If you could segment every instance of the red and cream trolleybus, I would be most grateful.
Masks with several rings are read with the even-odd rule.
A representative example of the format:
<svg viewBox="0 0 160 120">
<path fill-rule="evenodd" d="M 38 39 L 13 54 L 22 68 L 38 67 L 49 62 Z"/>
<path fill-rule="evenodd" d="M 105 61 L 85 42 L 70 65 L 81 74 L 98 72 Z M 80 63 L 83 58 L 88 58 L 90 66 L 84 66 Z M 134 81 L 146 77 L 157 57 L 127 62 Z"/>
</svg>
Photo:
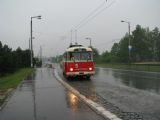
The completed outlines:
<svg viewBox="0 0 160 120">
<path fill-rule="evenodd" d="M 68 47 L 63 55 L 63 59 L 61 63 L 61 66 L 63 73 L 66 77 L 79 76 L 84 76 L 88 78 L 90 78 L 90 76 L 94 75 L 95 71 L 94 71 L 93 54 L 92 49 L 88 47 L 85 47 L 81 45 L 70 45 L 69 48 Z"/>
</svg>

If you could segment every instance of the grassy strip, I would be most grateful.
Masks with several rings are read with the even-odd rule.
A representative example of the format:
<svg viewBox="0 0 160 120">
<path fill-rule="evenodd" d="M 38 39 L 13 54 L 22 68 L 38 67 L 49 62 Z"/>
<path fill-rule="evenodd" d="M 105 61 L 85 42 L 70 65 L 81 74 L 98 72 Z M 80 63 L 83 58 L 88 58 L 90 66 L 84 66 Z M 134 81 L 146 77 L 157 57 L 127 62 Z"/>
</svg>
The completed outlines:
<svg viewBox="0 0 160 120">
<path fill-rule="evenodd" d="M 7 97 L 8 92 L 14 88 L 16 88 L 21 81 L 28 75 L 32 73 L 34 69 L 30 68 L 23 68 L 25 69 L 21 69 L 13 74 L 10 74 L 4 77 L 0 77 L 0 106 L 1 106 Z"/>
<path fill-rule="evenodd" d="M 160 72 L 160 64 L 155 64 L 157 65 L 151 64 L 129 64 L 131 65 L 125 64 L 97 64 L 94 66 L 98 67 L 109 68 L 119 69 L 132 70 L 143 71 L 156 72 Z"/>
<path fill-rule="evenodd" d="M 13 88 L 17 87 L 17 86 L 27 75 L 32 73 L 33 71 L 33 69 L 31 68 L 23 68 L 25 69 L 21 69 L 16 72 L 13 74 L 8 75 L 4 77 L 0 77 L 0 91 L 5 91 L 11 88 Z"/>
</svg>

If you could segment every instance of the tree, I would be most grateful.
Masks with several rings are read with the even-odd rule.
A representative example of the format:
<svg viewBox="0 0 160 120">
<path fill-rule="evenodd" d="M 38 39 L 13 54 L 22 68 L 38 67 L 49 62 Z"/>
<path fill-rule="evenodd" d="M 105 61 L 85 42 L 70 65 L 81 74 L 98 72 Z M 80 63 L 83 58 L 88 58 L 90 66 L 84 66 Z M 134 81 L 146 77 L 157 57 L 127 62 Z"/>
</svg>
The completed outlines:
<svg viewBox="0 0 160 120">
<path fill-rule="evenodd" d="M 111 58 L 111 62 L 119 62 L 119 57 L 118 56 L 120 49 L 120 44 L 118 43 L 114 43 L 114 44 L 111 49 L 111 56 L 110 54 Z"/>
<path fill-rule="evenodd" d="M 100 58 L 101 62 L 116 62 L 127 63 L 129 60 L 129 53 L 128 49 L 129 41 L 129 39 L 132 47 L 132 49 L 130 52 L 130 61 L 132 62 L 136 62 L 153 61 L 160 61 L 160 33 L 158 28 L 157 27 L 150 31 L 149 28 L 143 28 L 139 25 L 137 25 L 135 30 L 134 30 L 130 36 L 127 34 L 121 39 L 119 43 L 114 43 L 112 47 L 110 52 L 107 51 L 103 52 Z"/>
<path fill-rule="evenodd" d="M 119 45 L 119 50 L 117 54 L 118 58 L 118 61 L 123 63 L 127 63 L 129 60 L 128 46 L 129 42 L 129 37 L 127 33 L 125 36 L 125 37 L 120 40 Z"/>
<path fill-rule="evenodd" d="M 153 44 L 152 42 L 153 46 L 153 50 L 154 60 L 156 61 L 160 61 L 160 33 L 158 28 L 157 27 L 151 32 L 152 38 Z"/>
<path fill-rule="evenodd" d="M 145 33 L 146 37 L 145 44 L 146 42 L 146 46 L 148 49 L 147 48 L 146 59 L 148 61 L 153 61 L 154 57 L 154 39 L 152 39 L 152 34 L 150 30 L 148 29 L 150 28 L 146 28 L 146 32 Z"/>
<path fill-rule="evenodd" d="M 101 61 L 101 62 L 105 63 L 109 63 L 112 62 L 112 57 L 111 53 L 106 50 L 106 51 L 102 53 L 101 58 L 100 56 L 101 60 L 100 58 Z"/>
<path fill-rule="evenodd" d="M 20 47 L 15 50 L 17 51 L 12 51 L 12 49 L 7 46 L 9 45 L 5 45 L 3 46 L 0 40 L 0 75 L 11 72 L 13 72 L 18 69 L 20 68 L 29 67 L 30 65 L 30 50 L 22 50 Z"/>
<path fill-rule="evenodd" d="M 93 53 L 93 59 L 95 62 L 99 62 L 100 55 L 98 50 L 97 49 L 97 48 L 92 47 Z"/>
<path fill-rule="evenodd" d="M 118 47 L 120 47 L 118 43 L 114 43 L 111 49 L 111 54 L 115 56 L 117 56 L 120 48 Z"/>
<path fill-rule="evenodd" d="M 139 25 L 136 26 L 136 31 L 135 29 L 132 33 L 133 40 L 132 38 L 132 45 L 133 49 L 132 56 L 133 54 L 132 58 L 134 59 L 134 61 L 142 62 L 143 61 L 148 61 L 148 56 L 149 50 L 148 43 L 146 35 L 146 30 Z"/>
</svg>

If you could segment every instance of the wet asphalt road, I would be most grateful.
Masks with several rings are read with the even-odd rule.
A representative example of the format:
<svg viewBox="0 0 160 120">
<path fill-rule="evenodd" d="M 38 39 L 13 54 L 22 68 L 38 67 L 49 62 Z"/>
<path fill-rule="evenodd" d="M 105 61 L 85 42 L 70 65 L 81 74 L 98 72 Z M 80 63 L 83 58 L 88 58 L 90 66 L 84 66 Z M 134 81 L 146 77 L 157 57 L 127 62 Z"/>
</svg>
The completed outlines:
<svg viewBox="0 0 160 120">
<path fill-rule="evenodd" d="M 59 75 L 63 78 L 63 80 L 67 82 L 72 86 L 79 91 L 84 95 L 90 99 L 101 104 L 107 109 L 121 118 L 125 120 L 160 120 L 160 103 L 159 105 L 160 99 L 160 73 L 139 72 L 133 71 L 117 70 L 100 68 L 96 68 L 96 72 L 95 76 L 92 77 L 91 80 L 87 80 L 84 78 L 71 78 L 70 80 L 66 80 L 63 76 L 59 66 L 55 65 L 58 71 L 59 71 Z"/>
<path fill-rule="evenodd" d="M 88 106 L 78 99 L 75 95 L 68 91 L 57 81 L 53 75 L 53 69 L 45 68 L 41 68 L 37 69 L 34 75 L 30 76 L 25 80 L 23 82 L 15 91 L 12 96 L 7 103 L 7 104 L 1 112 L 0 110 L 0 120 L 104 120 L 104 119 L 91 110 Z"/>
</svg>

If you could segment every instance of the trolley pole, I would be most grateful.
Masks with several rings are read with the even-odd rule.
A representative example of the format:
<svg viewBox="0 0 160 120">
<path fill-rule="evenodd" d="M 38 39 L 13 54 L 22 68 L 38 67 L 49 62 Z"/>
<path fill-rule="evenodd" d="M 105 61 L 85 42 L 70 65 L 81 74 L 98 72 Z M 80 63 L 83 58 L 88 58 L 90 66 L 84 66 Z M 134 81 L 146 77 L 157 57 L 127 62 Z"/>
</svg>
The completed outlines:
<svg viewBox="0 0 160 120">
<path fill-rule="evenodd" d="M 77 45 L 78 44 L 77 41 L 77 29 L 75 29 L 75 44 Z"/>
</svg>

